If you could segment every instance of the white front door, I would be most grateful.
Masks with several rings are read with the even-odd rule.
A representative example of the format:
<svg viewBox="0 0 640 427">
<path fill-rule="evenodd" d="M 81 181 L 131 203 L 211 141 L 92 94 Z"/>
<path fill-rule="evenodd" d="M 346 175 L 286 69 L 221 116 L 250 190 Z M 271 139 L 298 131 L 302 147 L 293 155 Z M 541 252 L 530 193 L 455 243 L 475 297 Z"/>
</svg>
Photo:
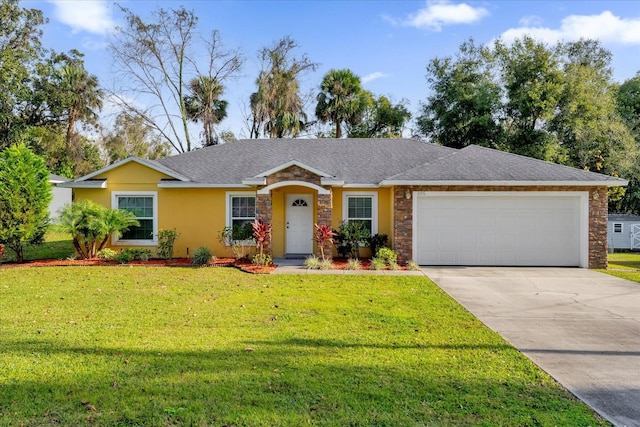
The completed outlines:
<svg viewBox="0 0 640 427">
<path fill-rule="evenodd" d="M 286 198 L 286 253 L 291 254 L 308 254 L 312 253 L 313 247 L 313 196 L 308 194 L 302 195 L 295 195 L 289 194 Z"/>
</svg>

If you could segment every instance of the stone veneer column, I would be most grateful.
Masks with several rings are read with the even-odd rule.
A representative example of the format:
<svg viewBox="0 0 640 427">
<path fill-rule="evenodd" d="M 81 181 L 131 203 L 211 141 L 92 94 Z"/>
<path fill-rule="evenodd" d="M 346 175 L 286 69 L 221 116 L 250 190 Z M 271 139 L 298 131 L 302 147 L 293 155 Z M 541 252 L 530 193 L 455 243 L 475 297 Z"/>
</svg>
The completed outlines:
<svg viewBox="0 0 640 427">
<path fill-rule="evenodd" d="M 261 220 L 267 223 L 272 224 L 272 201 L 271 194 L 257 194 L 256 201 L 256 218 Z M 264 252 L 269 255 L 272 253 L 272 249 L 271 240 L 268 243 L 264 245 Z"/>
<path fill-rule="evenodd" d="M 589 268 L 594 269 L 603 269 L 607 268 L 607 224 L 608 202 L 608 192 L 606 187 L 590 188 L 589 198 Z"/>
<path fill-rule="evenodd" d="M 409 260 L 413 259 L 412 246 L 413 207 L 412 202 L 413 194 L 411 199 L 407 199 L 405 195 L 406 191 L 412 192 L 412 187 L 394 187 L 393 200 L 394 207 L 393 212 L 394 218 L 393 222 L 394 244 L 394 249 L 398 255 L 398 262 L 404 264 Z"/>
<path fill-rule="evenodd" d="M 316 223 L 320 225 L 324 224 L 330 226 L 332 225 L 332 194 L 318 194 L 317 199 L 317 214 Z M 320 250 L 317 244 L 314 245 L 315 248 L 316 256 L 320 257 L 321 255 Z"/>
</svg>

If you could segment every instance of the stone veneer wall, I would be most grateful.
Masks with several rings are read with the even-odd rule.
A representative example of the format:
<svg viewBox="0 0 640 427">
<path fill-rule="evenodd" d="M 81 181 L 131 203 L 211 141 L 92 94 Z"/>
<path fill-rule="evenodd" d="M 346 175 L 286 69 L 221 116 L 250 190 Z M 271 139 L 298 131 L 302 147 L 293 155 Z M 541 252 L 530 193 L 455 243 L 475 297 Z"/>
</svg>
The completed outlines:
<svg viewBox="0 0 640 427">
<path fill-rule="evenodd" d="M 315 184 L 320 186 L 321 178 L 317 175 L 307 170 L 300 167 L 294 165 L 282 170 L 275 173 L 271 175 L 266 178 L 266 185 L 270 185 L 276 183 L 286 181 L 301 181 Z"/>
<path fill-rule="evenodd" d="M 317 209 L 316 222 L 321 225 L 323 224 L 331 226 L 332 224 L 332 194 L 322 195 L 324 194 L 317 194 Z M 317 257 L 321 256 L 320 250 L 317 244 L 314 243 L 315 252 Z"/>
<path fill-rule="evenodd" d="M 606 187 L 577 187 L 531 186 L 532 187 L 506 186 L 485 187 L 477 186 L 397 186 L 394 192 L 394 246 L 398 254 L 399 262 L 405 262 L 412 258 L 413 197 L 407 200 L 404 194 L 407 190 L 411 192 L 418 191 L 583 191 L 589 191 L 589 242 L 588 267 L 594 269 L 607 268 L 607 216 L 608 204 Z M 597 193 L 597 198 L 592 197 Z"/>
<path fill-rule="evenodd" d="M 256 199 L 256 218 L 260 219 L 267 223 L 272 224 L 272 202 L 271 195 L 257 194 Z M 272 248 L 271 241 L 270 241 L 262 247 L 265 253 L 270 254 L 272 253 Z"/>
</svg>

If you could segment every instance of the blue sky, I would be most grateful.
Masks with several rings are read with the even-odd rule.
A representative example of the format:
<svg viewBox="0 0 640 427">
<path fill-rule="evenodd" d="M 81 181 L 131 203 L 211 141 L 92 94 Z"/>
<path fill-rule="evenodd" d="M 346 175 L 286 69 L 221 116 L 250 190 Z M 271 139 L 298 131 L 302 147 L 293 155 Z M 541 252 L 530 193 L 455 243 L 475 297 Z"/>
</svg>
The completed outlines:
<svg viewBox="0 0 640 427">
<path fill-rule="evenodd" d="M 410 110 L 415 114 L 429 93 L 425 77 L 425 68 L 430 59 L 455 54 L 460 44 L 472 36 L 478 43 L 488 43 L 499 36 L 508 41 L 525 33 L 552 44 L 560 40 L 574 40 L 584 37 L 599 39 L 613 54 L 614 77 L 619 81 L 632 77 L 640 70 L 640 1 L 547 1 L 543 0 L 463 1 L 396 1 L 370 0 L 348 1 L 337 0 L 299 1 L 238 0 L 234 1 L 156 1 L 136 0 L 119 2 L 142 16 L 157 8 L 175 8 L 181 5 L 193 10 L 200 19 L 200 27 L 203 33 L 216 29 L 220 31 L 224 44 L 230 48 L 240 48 L 246 58 L 241 77 L 227 84 L 226 98 L 230 103 L 229 116 L 221 125 L 221 129 L 230 129 L 239 137 L 248 136 L 243 121 L 243 113 L 260 67 L 257 51 L 285 36 L 291 36 L 300 46 L 298 53 L 306 53 L 312 61 L 320 63 L 317 71 L 304 77 L 303 90 L 316 92 L 322 76 L 331 68 L 349 68 L 362 77 L 365 88 L 379 95 L 386 95 L 395 101 L 408 100 Z M 113 2 L 86 0 L 22 0 L 22 6 L 41 9 L 49 20 L 44 30 L 44 45 L 62 52 L 75 48 L 85 53 L 86 67 L 106 86 L 111 85 L 111 57 L 105 46 L 122 17 Z"/>
</svg>

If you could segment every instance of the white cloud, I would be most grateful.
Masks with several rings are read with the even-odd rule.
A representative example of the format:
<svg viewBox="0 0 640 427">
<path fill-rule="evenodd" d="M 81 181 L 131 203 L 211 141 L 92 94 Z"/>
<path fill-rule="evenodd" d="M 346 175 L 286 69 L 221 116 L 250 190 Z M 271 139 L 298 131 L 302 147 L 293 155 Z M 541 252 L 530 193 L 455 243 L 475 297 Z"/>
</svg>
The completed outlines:
<svg viewBox="0 0 640 427">
<path fill-rule="evenodd" d="M 621 18 L 614 15 L 609 11 L 605 11 L 598 15 L 569 15 L 562 20 L 559 28 L 555 29 L 539 26 L 524 26 L 510 29 L 502 33 L 501 37 L 505 42 L 509 43 L 516 39 L 528 35 L 538 40 L 551 44 L 561 41 L 577 40 L 583 38 L 599 39 L 599 41 L 626 44 L 640 44 L 640 18 Z"/>
<path fill-rule="evenodd" d="M 374 80 L 381 78 L 387 77 L 390 75 L 380 72 L 375 72 L 361 78 L 361 83 L 366 84 Z"/>
<path fill-rule="evenodd" d="M 435 31 L 441 31 L 442 27 L 446 25 L 457 24 L 467 24 L 475 22 L 488 15 L 488 11 L 484 8 L 480 7 L 473 7 L 466 3 L 460 3 L 456 4 L 452 3 L 448 0 L 428 0 L 425 7 L 409 15 L 406 20 L 401 21 L 402 24 L 419 28 L 426 28 Z"/>
<path fill-rule="evenodd" d="M 60 0 L 48 0 L 56 7 L 54 12 L 56 19 L 71 27 L 74 32 L 86 31 L 87 32 L 101 35 L 105 35 L 113 31 L 115 27 L 115 23 L 111 16 L 111 13 L 107 2 L 98 0 L 84 0 L 80 1 Z"/>
</svg>

